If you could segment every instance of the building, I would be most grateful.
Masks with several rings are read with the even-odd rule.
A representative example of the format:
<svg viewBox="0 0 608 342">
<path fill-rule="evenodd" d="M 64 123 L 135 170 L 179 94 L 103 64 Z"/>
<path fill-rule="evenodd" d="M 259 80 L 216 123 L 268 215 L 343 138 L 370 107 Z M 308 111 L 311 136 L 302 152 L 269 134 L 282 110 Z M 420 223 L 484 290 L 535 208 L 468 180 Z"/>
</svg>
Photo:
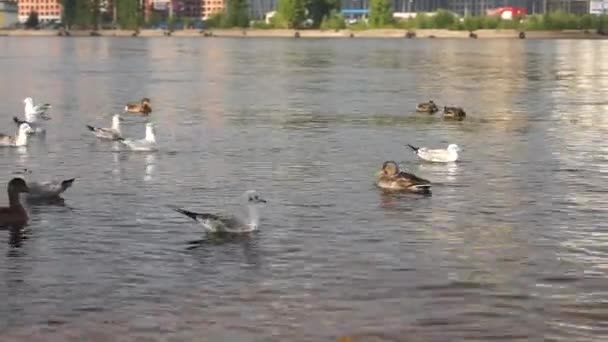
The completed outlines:
<svg viewBox="0 0 608 342">
<path fill-rule="evenodd" d="M 214 14 L 223 12 L 225 8 L 225 0 L 147 0 L 146 9 L 149 11 L 153 11 L 165 13 L 168 16 L 173 15 L 182 17 L 207 19 Z"/>
<path fill-rule="evenodd" d="M 59 0 L 18 0 L 18 18 L 21 23 L 25 22 L 29 16 L 31 12 L 37 12 L 38 14 L 39 21 L 43 22 L 56 21 L 60 21 L 62 12 L 61 5 L 59 4 Z"/>
<path fill-rule="evenodd" d="M 13 26 L 18 23 L 18 6 L 16 2 L 10 1 L 0 1 L 0 28 L 9 28 Z"/>
</svg>

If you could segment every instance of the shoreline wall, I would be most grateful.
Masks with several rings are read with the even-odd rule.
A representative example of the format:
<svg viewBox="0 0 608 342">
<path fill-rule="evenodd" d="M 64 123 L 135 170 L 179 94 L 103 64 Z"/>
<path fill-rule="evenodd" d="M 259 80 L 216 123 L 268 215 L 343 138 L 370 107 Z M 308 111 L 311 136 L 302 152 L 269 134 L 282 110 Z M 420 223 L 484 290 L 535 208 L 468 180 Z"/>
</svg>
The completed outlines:
<svg viewBox="0 0 608 342">
<path fill-rule="evenodd" d="M 208 30 L 176 30 L 171 33 L 170 37 L 220 37 L 243 38 L 292 38 L 297 35 L 301 38 L 405 38 L 409 30 L 399 29 L 372 29 L 359 31 L 355 30 L 301 30 L 279 29 L 210 29 Z M 566 30 L 562 31 L 525 31 L 525 39 L 608 39 L 608 36 L 599 35 L 593 30 Z M 409 31 L 415 33 L 415 38 L 435 38 L 444 39 L 449 38 L 470 39 L 468 31 L 457 31 L 438 29 L 419 29 Z M 491 30 L 486 29 L 474 31 L 478 39 L 519 39 L 520 32 L 516 30 Z M 56 30 L 0 30 L 0 36 L 19 37 L 41 37 L 58 36 L 60 31 Z M 96 30 L 96 36 L 107 37 L 133 37 L 134 30 Z M 150 29 L 144 29 L 139 32 L 138 37 L 167 37 L 167 31 Z M 91 30 L 71 30 L 70 37 L 92 37 Z"/>
</svg>

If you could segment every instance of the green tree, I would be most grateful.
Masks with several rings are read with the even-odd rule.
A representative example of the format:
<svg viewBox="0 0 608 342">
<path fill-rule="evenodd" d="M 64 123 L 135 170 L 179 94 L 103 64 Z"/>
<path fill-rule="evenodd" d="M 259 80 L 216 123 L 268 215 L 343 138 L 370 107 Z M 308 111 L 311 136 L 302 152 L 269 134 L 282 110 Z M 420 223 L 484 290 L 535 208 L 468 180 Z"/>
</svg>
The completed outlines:
<svg viewBox="0 0 608 342">
<path fill-rule="evenodd" d="M 75 20 L 77 13 L 77 0 L 62 0 L 61 2 L 63 9 L 62 17 L 62 21 L 68 30 L 69 29 L 70 29 L 75 22 Z"/>
<path fill-rule="evenodd" d="M 383 27 L 389 25 L 393 22 L 393 14 L 390 1 L 388 0 L 371 0 L 370 4 L 370 8 L 369 25 L 372 27 Z"/>
<path fill-rule="evenodd" d="M 138 27 L 140 19 L 141 8 L 140 8 L 138 0 L 115 0 L 116 4 L 117 20 L 121 27 L 125 29 L 133 29 Z"/>
<path fill-rule="evenodd" d="M 225 22 L 224 24 L 229 27 L 240 27 L 244 28 L 249 26 L 249 8 L 247 0 L 228 0 L 227 3 Z"/>
<path fill-rule="evenodd" d="M 279 23 L 288 28 L 298 28 L 301 24 L 305 18 L 305 7 L 304 0 L 279 0 L 278 6 L 277 13 L 279 17 Z"/>
<path fill-rule="evenodd" d="M 81 0 L 76 2 L 76 13 L 74 23 L 80 27 L 78 28 L 87 28 L 91 26 L 92 22 L 92 11 L 91 4 L 90 0 Z"/>
<path fill-rule="evenodd" d="M 37 28 L 39 24 L 39 17 L 37 12 L 35 11 L 31 11 L 25 23 L 25 27 L 30 29 L 35 28 Z"/>
<path fill-rule="evenodd" d="M 312 19 L 313 23 L 313 27 L 319 27 L 319 26 L 325 18 L 330 16 L 330 13 L 334 10 L 340 10 L 340 2 L 337 0 L 306 0 L 306 9 L 308 12 L 308 16 Z"/>
</svg>

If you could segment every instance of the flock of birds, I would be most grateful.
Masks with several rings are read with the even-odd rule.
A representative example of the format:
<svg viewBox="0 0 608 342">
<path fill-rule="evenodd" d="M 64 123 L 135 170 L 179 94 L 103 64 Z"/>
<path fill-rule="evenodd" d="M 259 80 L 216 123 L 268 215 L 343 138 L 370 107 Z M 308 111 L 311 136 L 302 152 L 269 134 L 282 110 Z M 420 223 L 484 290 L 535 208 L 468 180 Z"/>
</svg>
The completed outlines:
<svg viewBox="0 0 608 342">
<path fill-rule="evenodd" d="M 8 184 L 9 207 L 0 208 L 0 227 L 6 227 L 21 228 L 27 224 L 29 218 L 27 213 L 20 201 L 20 193 L 26 194 L 28 200 L 39 201 L 58 199 L 61 194 L 71 187 L 75 180 L 74 178 L 60 181 L 56 180 L 43 182 L 27 181 L 20 177 L 14 177 Z M 250 190 L 245 192 L 241 198 L 248 210 L 247 214 L 248 218 L 244 220 L 237 216 L 206 213 L 198 213 L 179 208 L 173 209 L 201 224 L 207 233 L 241 233 L 255 231 L 259 224 L 257 205 L 267 202 L 254 190 Z M 47 133 L 44 122 L 52 119 L 47 113 L 51 108 L 51 104 L 34 105 L 33 99 L 29 97 L 24 100 L 25 106 L 25 119 L 13 117 L 13 121 L 18 125 L 17 133 L 13 136 L 0 134 L 0 147 L 26 147 L 28 142 L 28 136 Z M 122 118 L 120 114 L 115 114 L 112 118 L 111 126 L 106 128 L 86 124 L 86 129 L 97 138 L 101 140 L 118 142 L 131 151 L 153 152 L 158 151 L 154 124 L 150 122 L 145 124 L 145 137 L 141 139 L 131 139 L 123 137 L 121 127 Z M 149 98 L 143 98 L 139 103 L 127 103 L 124 109 L 124 113 L 147 117 L 152 113 L 151 102 Z M 17 173 L 29 174 L 30 170 L 26 169 Z"/>
<path fill-rule="evenodd" d="M 415 175 L 400 170 L 398 164 L 394 161 L 387 161 L 383 163 L 382 168 L 377 174 L 376 185 L 383 189 L 389 190 L 406 191 L 427 194 L 431 194 L 431 182 Z M 457 161 L 459 157 L 458 152 L 462 151 L 457 144 L 449 144 L 446 149 L 431 149 L 424 147 L 418 147 L 408 144 L 409 147 L 413 150 L 417 157 L 424 161 L 434 163 L 452 163 Z M 443 107 L 443 118 L 447 120 L 455 120 L 462 121 L 466 116 L 465 111 L 459 107 Z M 417 105 L 416 111 L 420 113 L 427 113 L 431 115 L 439 111 L 439 107 L 431 100 L 429 102 L 421 103 Z"/>
<path fill-rule="evenodd" d="M 9 207 L 0 208 L 0 227 L 22 228 L 29 220 L 28 214 L 20 202 L 20 194 L 25 193 L 28 199 L 37 200 L 55 199 L 74 184 L 75 178 L 60 181 L 56 180 L 43 182 L 27 181 L 20 177 L 15 177 L 8 184 Z M 190 218 L 201 225 L 206 233 L 225 233 L 232 234 L 245 233 L 257 230 L 259 223 L 258 205 L 267 202 L 254 190 L 248 190 L 241 197 L 242 204 L 247 208 L 246 219 L 237 216 L 195 212 L 179 208 L 172 209 Z M 14 117 L 13 121 L 19 126 L 15 136 L 0 134 L 0 147 L 27 147 L 28 136 L 46 133 L 44 122 L 52 119 L 47 113 L 51 108 L 51 104 L 34 105 L 33 99 L 29 97 L 24 100 L 25 108 L 25 120 Z M 415 175 L 400 170 L 398 164 L 393 161 L 385 161 L 377 174 L 376 185 L 381 189 L 431 194 L 431 182 Z M 121 114 L 115 114 L 112 118 L 111 126 L 106 128 L 86 125 L 87 130 L 100 140 L 119 142 L 129 150 L 149 152 L 157 151 L 155 127 L 151 122 L 145 123 L 145 137 L 141 139 L 131 139 L 123 137 L 121 129 Z M 437 163 L 452 163 L 458 160 L 460 149 L 456 144 L 451 144 L 445 149 L 431 149 L 424 147 L 418 147 L 407 144 L 422 161 Z M 124 113 L 147 117 L 152 113 L 150 98 L 143 98 L 139 103 L 127 103 L 124 109 Z M 467 114 L 460 107 L 443 107 L 444 119 L 463 120 Z M 417 106 L 416 111 L 424 113 L 433 114 L 440 110 L 432 100 Z M 23 173 L 32 173 L 26 168 Z"/>
</svg>

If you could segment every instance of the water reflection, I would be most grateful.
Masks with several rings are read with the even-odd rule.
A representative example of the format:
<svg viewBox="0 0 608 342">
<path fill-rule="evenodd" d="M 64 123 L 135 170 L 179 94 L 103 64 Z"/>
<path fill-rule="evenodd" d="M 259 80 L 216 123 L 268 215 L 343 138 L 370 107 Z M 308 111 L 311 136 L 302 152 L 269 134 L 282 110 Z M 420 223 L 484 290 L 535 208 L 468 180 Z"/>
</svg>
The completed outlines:
<svg viewBox="0 0 608 342">
<path fill-rule="evenodd" d="M 343 40 L 129 39 L 73 40 L 40 38 L 47 48 L 41 56 L 26 39 L 0 39 L 0 86 L 6 98 L 23 98 L 23 89 L 33 89 L 35 98 L 56 99 L 46 141 L 34 140 L 27 150 L 3 149 L 0 166 L 5 174 L 34 163 L 37 169 L 66 179 L 77 173 L 87 180 L 65 198 L 80 205 L 75 216 L 62 206 L 30 204 L 30 227 L 36 238 L 26 242 L 26 234 L 15 234 L 11 246 L 2 245 L 8 255 L 28 254 L 23 258 L 0 258 L 0 274 L 8 274 L 24 266 L 10 260 L 24 260 L 33 266 L 31 274 L 20 271 L 12 288 L 0 287 L 0 298 L 9 298 L 10 304 L 0 308 L 2 336 L 16 321 L 26 329 L 40 322 L 69 322 L 69 327 L 52 327 L 59 341 L 78 332 L 83 340 L 103 331 L 109 340 L 135 330 L 143 338 L 168 330 L 189 338 L 208 326 L 219 340 L 229 340 L 229 332 L 251 334 L 253 339 L 325 340 L 340 332 L 382 331 L 377 340 L 402 340 L 412 326 L 420 340 L 541 340 L 547 336 L 573 340 L 600 340 L 604 311 L 596 304 L 606 301 L 604 279 L 608 268 L 605 183 L 608 179 L 605 145 L 608 73 L 605 41 L 469 40 Z M 97 122 L 96 114 L 118 112 L 126 101 L 150 95 L 156 107 L 152 116 L 173 140 L 175 154 L 111 153 L 111 146 L 84 135 L 84 125 Z M 190 223 L 158 208 L 169 202 L 224 212 L 227 202 L 250 186 L 271 191 L 278 204 L 263 211 L 263 230 L 247 236 L 210 238 L 195 230 L 201 240 L 188 244 Z M 406 159 L 409 171 L 433 182 L 433 195 L 384 192 L 373 186 L 372 174 L 385 159 Z M 468 148 L 457 164 L 421 164 L 400 142 L 425 141 L 428 145 L 454 141 Z M 464 107 L 468 116 L 464 122 L 445 122 L 440 117 L 413 114 L 416 103 L 430 99 Z M 142 118 L 133 118 L 124 130 L 129 136 L 142 137 Z M 1 110 L 12 113 L 16 105 L 0 102 Z M 95 308 L 81 318 L 82 308 Z M 161 316 L 164 324 L 149 324 Z"/>
<path fill-rule="evenodd" d="M 149 153 L 145 155 L 145 165 L 146 163 L 145 170 L 144 181 L 151 181 L 153 180 L 154 172 L 156 168 L 157 158 L 155 153 Z"/>
</svg>

